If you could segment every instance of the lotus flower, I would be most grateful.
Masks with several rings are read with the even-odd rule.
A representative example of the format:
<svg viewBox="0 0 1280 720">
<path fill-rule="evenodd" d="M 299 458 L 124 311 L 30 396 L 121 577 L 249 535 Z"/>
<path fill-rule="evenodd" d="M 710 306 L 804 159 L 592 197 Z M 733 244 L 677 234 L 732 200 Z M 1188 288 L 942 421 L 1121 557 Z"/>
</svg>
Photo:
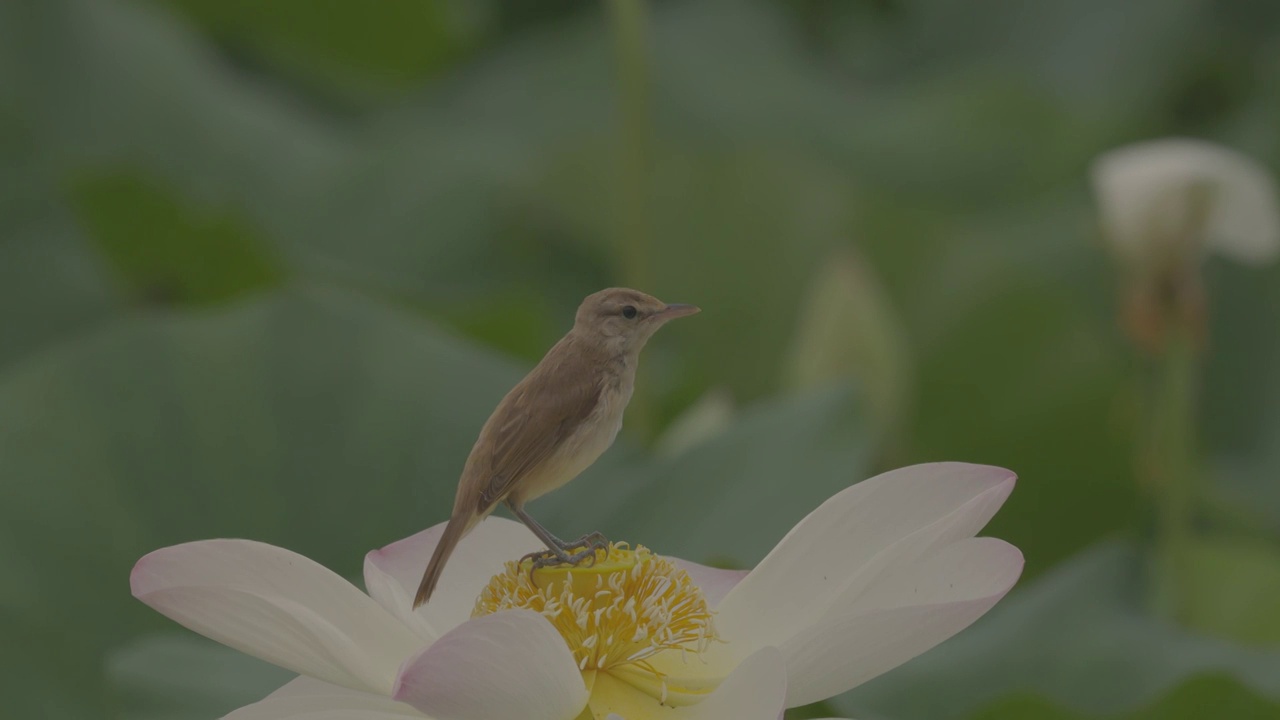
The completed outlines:
<svg viewBox="0 0 1280 720">
<path fill-rule="evenodd" d="M 1275 258 L 1280 251 L 1280 209 L 1275 182 L 1265 167 L 1238 152 L 1207 142 L 1189 139 L 1171 138 L 1130 145 L 1105 153 L 1094 162 L 1092 175 L 1105 235 L 1121 257 L 1137 260 L 1151 256 L 1198 254 L 1211 250 L 1245 263 L 1262 264 Z"/>
<path fill-rule="evenodd" d="M 364 571 L 367 594 L 311 560 L 282 548 L 246 540 L 208 540 L 159 549 L 138 561 L 130 578 L 134 597 L 194 631 L 301 675 L 263 700 L 230 713 L 232 720 L 400 719 L 425 717 L 440 720 L 778 720 L 785 708 L 821 700 L 863 683 L 940 643 L 984 614 L 1014 585 L 1024 563 L 1018 549 L 998 539 L 975 537 L 1014 488 L 1015 475 L 1000 468 L 941 462 L 888 472 L 844 490 L 810 513 L 751 571 L 720 570 L 618 544 L 600 553 L 591 567 L 529 570 L 516 560 L 539 544 L 521 524 L 490 517 L 461 542 L 430 604 L 412 612 L 413 590 L 443 528 L 441 524 L 366 555 Z"/>
</svg>

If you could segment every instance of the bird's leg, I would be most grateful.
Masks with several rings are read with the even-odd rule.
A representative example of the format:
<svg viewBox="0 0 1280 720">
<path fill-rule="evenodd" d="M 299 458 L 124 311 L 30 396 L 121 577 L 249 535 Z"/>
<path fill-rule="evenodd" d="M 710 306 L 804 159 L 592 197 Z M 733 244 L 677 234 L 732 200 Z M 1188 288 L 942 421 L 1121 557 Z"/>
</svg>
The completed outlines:
<svg viewBox="0 0 1280 720">
<path fill-rule="evenodd" d="M 543 551 L 526 555 L 521 561 L 527 558 L 532 558 L 532 564 L 530 570 L 530 576 L 536 570 L 548 567 L 552 567 L 566 563 L 575 567 L 582 565 L 589 559 L 590 563 L 586 564 L 587 568 L 593 566 L 597 558 L 595 547 L 588 547 L 580 551 L 569 555 L 567 560 L 563 560 L 551 552 Z"/>
<path fill-rule="evenodd" d="M 573 557 L 567 552 L 566 543 L 555 536 L 529 515 L 519 506 L 509 500 L 504 502 L 515 516 L 524 524 L 547 546 L 548 550 L 531 553 L 521 558 L 521 564 L 526 559 L 555 558 L 557 562 L 574 564 Z"/>
<path fill-rule="evenodd" d="M 599 532 L 584 536 L 573 543 L 566 543 L 555 536 L 523 510 L 523 508 L 508 500 L 504 502 L 515 516 L 529 528 L 549 549 L 530 553 L 520 559 L 520 564 L 529 559 L 534 560 L 530 571 L 559 564 L 580 565 L 588 558 L 594 563 L 597 548 L 607 547 L 608 543 Z M 583 549 L 571 554 L 568 550 L 583 546 Z"/>
<path fill-rule="evenodd" d="M 538 569 L 567 563 L 573 566 L 580 566 L 589 559 L 588 567 L 594 565 L 597 560 L 597 551 L 603 548 L 607 552 L 610 545 L 609 541 L 600 532 L 593 532 L 578 539 L 559 551 L 544 550 L 528 554 L 521 558 L 520 563 L 527 559 L 532 559 L 530 573 Z M 577 548 L 581 549 L 568 555 L 568 551 Z M 567 560 L 561 552 L 567 554 Z"/>
<path fill-rule="evenodd" d="M 574 546 L 558 538 L 534 519 L 518 505 L 508 499 L 503 502 L 520 521 L 524 524 L 541 540 L 552 550 L 565 550 Z"/>
</svg>

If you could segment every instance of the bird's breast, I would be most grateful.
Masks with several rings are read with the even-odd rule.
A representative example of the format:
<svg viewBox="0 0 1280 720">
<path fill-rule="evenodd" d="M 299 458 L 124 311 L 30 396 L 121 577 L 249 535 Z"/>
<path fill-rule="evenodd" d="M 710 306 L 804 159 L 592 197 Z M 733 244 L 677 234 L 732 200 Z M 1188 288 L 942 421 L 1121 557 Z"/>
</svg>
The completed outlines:
<svg viewBox="0 0 1280 720">
<path fill-rule="evenodd" d="M 632 394 L 633 384 L 624 378 L 621 382 L 606 384 L 593 411 L 563 442 L 560 447 L 524 486 L 523 500 L 530 500 L 558 488 L 573 479 L 593 463 L 611 446 L 622 426 L 624 411 Z"/>
</svg>

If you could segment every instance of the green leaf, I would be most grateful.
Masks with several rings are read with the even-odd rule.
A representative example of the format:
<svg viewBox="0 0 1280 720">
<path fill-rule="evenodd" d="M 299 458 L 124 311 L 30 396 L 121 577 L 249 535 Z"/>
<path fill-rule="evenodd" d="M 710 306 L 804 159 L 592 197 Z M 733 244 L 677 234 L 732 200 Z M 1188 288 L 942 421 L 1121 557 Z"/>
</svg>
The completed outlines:
<svg viewBox="0 0 1280 720">
<path fill-rule="evenodd" d="M 589 292 L 616 281 L 608 270 L 617 250 L 606 242 L 611 224 L 598 222 L 613 201 L 610 143 L 613 101 L 607 42 L 596 14 L 534 36 L 470 70 L 468 83 L 441 85 L 425 99 L 353 131 L 261 90 L 224 65 L 210 62 L 203 40 L 152 7 L 108 1 L 54 0 L 20 22 L 37 39 L 19 57 L 31 88 L 58 88 L 58 93 L 32 91 L 31 115 L 54 117 L 39 134 L 69 172 L 105 162 L 168 184 L 179 196 L 222 208 L 260 230 L 292 272 L 410 298 L 465 323 L 452 309 L 472 305 L 511 278 L 532 283 L 569 306 Z M 840 233 L 850 188 L 820 160 L 798 157 L 773 144 L 747 157 L 735 143 L 708 146 L 702 133 L 682 131 L 662 141 L 656 184 L 653 246 L 645 250 L 658 274 L 634 281 L 661 295 L 698 302 L 721 315 L 705 332 L 679 331 L 692 340 L 688 375 L 719 376 L 743 396 L 755 396 L 774 383 L 803 280 Z M 678 89 L 660 112 L 686 116 L 701 99 L 696 89 Z M 654 25 L 687 56 L 693 49 L 674 15 Z M 744 355 L 728 350 L 748 332 L 760 333 L 760 352 Z M 71 43 L 65 63 L 42 62 L 42 47 Z M 730 60 L 748 50 L 750 31 L 730 45 Z M 103 112 L 66 114 L 64 98 Z M 555 242 L 555 262 L 546 262 L 545 243 Z M 561 266 L 584 268 L 566 280 Z M 723 5 L 709 19 L 731 12 Z"/>
<path fill-rule="evenodd" d="M 124 3 L 50 0 L 65 11 L 40 13 L 28 24 L 51 45 L 75 36 L 73 63 L 42 63 L 35 45 L 25 58 L 35 88 L 59 88 L 59 95 L 34 94 L 35 112 L 56 117 L 42 133 L 71 163 L 104 156 L 166 182 L 182 195 L 211 198 L 259 228 L 293 272 L 407 297 L 489 338 L 509 334 L 468 317 L 466 310 L 514 280 L 557 299 L 548 312 L 557 317 L 587 292 L 625 278 L 664 296 L 700 302 L 708 311 L 700 330 L 672 328 L 687 348 L 676 385 L 724 383 L 743 399 L 757 397 L 776 384 L 804 284 L 830 248 L 850 235 L 850 208 L 875 205 L 879 196 L 863 196 L 855 177 L 902 200 L 904 178 L 940 178 L 971 187 L 975 162 L 997 157 L 1010 168 L 1023 168 L 1025 152 L 1005 150 L 1007 133 L 957 161 L 938 162 L 937 152 L 956 146 L 948 112 L 935 105 L 854 104 L 840 81 L 805 54 L 797 36 L 768 6 L 713 3 L 655 8 L 653 19 L 655 139 L 651 246 L 630 252 L 646 257 L 652 275 L 632 278 L 612 238 L 614 101 L 607 39 L 595 14 L 536 33 L 466 70 L 466 82 L 439 84 L 422 99 L 351 131 L 259 89 L 224 66 L 209 62 L 200 38 L 162 14 Z M 922 144 L 905 116 L 938 123 L 935 142 Z M 108 110 L 102 115 L 60 113 L 60 97 Z M 884 133 L 896 133 L 914 162 L 882 149 Z M 1046 100 L 1038 117 L 1059 118 L 1056 107 Z M 540 346 L 554 338 L 550 322 Z M 983 116 L 984 129 L 1003 126 Z"/>
<path fill-rule="evenodd" d="M 239 707 L 258 701 L 294 678 L 294 674 L 206 639 L 190 635 L 162 635 L 139 638 L 111 652 L 106 661 L 106 677 L 120 697 L 121 716 L 135 720 L 204 720 L 222 716 Z"/>
<path fill-rule="evenodd" d="M 467 309 L 530 282 L 530 267 L 546 268 L 544 241 L 550 236 L 540 213 L 527 213 L 513 187 L 564 133 L 576 132 L 562 122 L 564 112 L 588 124 L 593 117 L 548 100 L 566 70 L 577 70 L 601 88 L 607 88 L 608 68 L 582 60 L 607 47 L 597 38 L 580 53 L 551 52 L 526 65 L 519 50 L 510 55 L 520 74 L 483 73 L 504 83 L 493 116 L 478 110 L 493 103 L 490 94 L 440 88 L 438 103 L 344 123 L 295 101 L 286 93 L 265 93 L 258 79 L 213 57 L 207 38 L 152 5 L 114 0 L 52 0 L 0 19 L 16 38 L 9 46 L 18 78 L 20 122 L 33 128 L 32 142 L 51 149 L 44 170 L 73 184 L 105 171 L 143 177 L 178 207 L 210 207 L 248 227 L 274 250 L 272 254 L 292 275 L 353 286 L 433 305 L 438 314 L 465 325 Z M 573 298 L 563 317 L 599 282 L 580 283 L 579 267 L 599 268 L 596 260 L 574 259 L 568 251 L 531 288 L 555 299 Z M 592 40 L 594 25 L 570 33 Z M 526 112 L 531 104 L 545 109 L 540 116 Z M 580 285 L 562 289 L 567 276 Z M 57 46 L 56 63 L 44 54 Z M 557 41 L 538 45 L 557 50 Z"/>
<path fill-rule="evenodd" d="M 1186 562 L 1189 581 L 1184 586 L 1188 596 L 1182 599 L 1186 621 L 1191 628 L 1249 645 L 1280 646 L 1280 552 L 1274 546 L 1257 542 L 1206 539 L 1197 541 L 1189 550 Z"/>
<path fill-rule="evenodd" d="M 1207 453 L 1211 462 L 1208 490 L 1213 495 L 1224 500 L 1235 520 L 1280 538 L 1280 440 L 1280 263 L 1257 269 L 1219 260 L 1209 263 L 1206 272 L 1210 311 L 1210 350 L 1206 362 L 1200 417 Z"/>
<path fill-rule="evenodd" d="M 86 239 L 57 191 L 57 182 L 44 162 L 33 133 L 21 117 L 15 117 L 14 108 L 0 107 L 0 329 L 0 372 L 11 363 L 27 358 L 119 312 L 122 303 L 106 263 Z M 0 8 L 0 47 L 5 43 L 5 9 Z M 4 78 L 0 76 L 0 88 L 4 88 Z"/>
<path fill-rule="evenodd" d="M 1206 674 L 1223 674 L 1258 696 L 1280 702 L 1280 650 L 1251 649 L 1170 626 L 1143 613 L 1140 581 L 1143 566 L 1137 553 L 1120 544 L 1106 544 L 1081 555 L 1031 585 L 1016 590 L 975 625 L 917 659 L 841 697 L 839 706 L 849 717 L 962 718 L 1013 693 L 1041 695 L 1057 706 L 1092 717 L 1127 713 L 1146 706 L 1189 679 Z"/>
<path fill-rule="evenodd" d="M 785 714 L 785 720 L 807 720 L 815 718 L 826 718 L 829 720 L 833 720 L 833 716 L 837 714 L 827 702 L 818 702 L 809 705 L 788 709 Z"/>
<path fill-rule="evenodd" d="M 1038 84 L 1049 87 L 1070 107 L 1083 114 L 1135 112 L 1125 101 L 1148 106 L 1157 101 L 1165 79 L 1181 70 L 1178 61 L 1206 24 L 1205 4 L 1199 0 L 1141 0 L 1120 5 L 1102 0 L 1049 3 L 1030 13 L 1003 0 L 987 0 L 959 5 L 907 0 L 900 9 L 914 21 L 901 24 L 898 42 L 890 49 L 899 56 L 887 69 L 905 68 L 916 74 L 947 74 L 951 68 L 985 64 L 1004 69 L 1015 67 Z"/>
<path fill-rule="evenodd" d="M 413 0 L 382 0 L 374 13 L 358 4 L 309 0 L 278 0 L 269 3 L 208 0 L 160 0 L 227 44 L 316 84 L 338 85 L 340 89 L 363 93 L 401 91 L 433 74 L 475 39 L 487 11 L 486 3 L 436 2 L 424 4 Z"/>
<path fill-rule="evenodd" d="M 1206 717 L 1243 718 L 1259 720 L 1280 718 L 1280 705 L 1261 698 L 1230 678 L 1217 675 L 1201 675 L 1189 679 L 1152 704 L 1138 710 L 1117 715 L 1107 714 L 1104 720 L 1201 720 Z M 1039 720 L 1097 720 L 1097 716 L 1070 711 L 1043 698 L 1029 695 L 1017 695 L 1000 701 L 973 716 L 968 720 L 1025 720 L 1030 717 Z"/>
<path fill-rule="evenodd" d="M 282 274 L 261 246 L 261 239 L 241 221 L 206 209 L 184 206 L 154 183 L 124 172 L 91 177 L 77 183 L 72 193 L 83 220 L 101 248 L 129 284 L 134 295 L 144 300 L 163 302 L 207 303 L 228 299 L 241 293 L 278 284 Z"/>
<path fill-rule="evenodd" d="M 0 586 L 0 630 L 19 641 L 0 648 L 3 692 L 19 708 L 38 708 L 42 697 L 65 694 L 67 682 L 79 688 L 69 700 L 103 711 L 109 700 L 101 679 L 100 653 L 142 630 L 173 626 L 129 597 L 127 578 L 134 560 L 156 547 L 205 537 L 248 537 L 289 547 L 349 576 L 358 574 L 363 553 L 447 517 L 457 476 L 482 420 L 519 376 L 515 368 L 409 317 L 349 295 L 317 291 L 292 291 L 195 317 L 163 314 L 118 321 L 0 376 L 0 570 L 9 581 Z"/>
<path fill-rule="evenodd" d="M 118 313 L 124 305 L 103 260 L 85 241 L 66 209 L 46 198 L 40 198 L 42 209 L 29 215 L 10 214 L 0 208 L 0 328 L 0 372 L 11 363 L 31 356 L 47 347 L 68 339 Z"/>
</svg>

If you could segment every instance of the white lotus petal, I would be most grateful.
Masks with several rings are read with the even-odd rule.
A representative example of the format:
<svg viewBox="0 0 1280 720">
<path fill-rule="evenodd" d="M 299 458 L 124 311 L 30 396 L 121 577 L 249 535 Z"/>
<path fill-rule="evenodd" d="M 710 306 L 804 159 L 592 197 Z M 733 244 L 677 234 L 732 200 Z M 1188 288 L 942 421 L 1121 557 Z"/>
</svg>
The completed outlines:
<svg viewBox="0 0 1280 720">
<path fill-rule="evenodd" d="M 780 651 L 773 647 L 766 647 L 747 658 L 712 692 L 697 704 L 672 708 L 662 707 L 653 696 L 637 689 L 610 674 L 602 673 L 597 676 L 590 702 L 591 711 L 598 717 L 604 713 L 627 720 L 648 720 L 659 717 L 675 720 L 778 720 L 785 710 L 787 669 Z"/>
<path fill-rule="evenodd" d="M 481 590 L 493 576 L 501 572 L 505 562 L 545 547 L 523 524 L 501 518 L 489 517 L 478 525 L 460 542 L 446 565 L 435 593 L 429 602 L 415 612 L 411 610 L 413 597 L 445 525 L 440 524 L 367 554 L 364 567 L 365 582 L 369 593 L 382 605 L 424 637 L 435 638 L 467 621 Z"/>
<path fill-rule="evenodd" d="M 524 720 L 566 720 L 576 717 L 586 704 L 589 694 L 565 641 L 546 619 L 532 611 L 510 610 L 472 619 L 443 635 L 431 647 L 405 663 L 392 696 L 439 720 L 492 720 L 496 718 L 520 718 Z"/>
<path fill-rule="evenodd" d="M 1203 239 L 1207 247 L 1246 263 L 1264 263 L 1280 254 L 1280 210 L 1275 183 L 1268 171 L 1254 160 L 1225 147 L 1198 140 L 1173 138 L 1140 143 L 1105 153 L 1094 162 L 1092 175 L 1105 236 L 1123 256 L 1135 257 L 1154 251 L 1150 243 L 1167 242 L 1185 233 L 1191 210 L 1189 200 L 1198 189 L 1208 192 L 1209 212 L 1204 224 Z"/>
<path fill-rule="evenodd" d="M 990 609 L 1011 588 L 1021 573 L 1024 559 L 1016 547 L 995 538 L 970 538 L 953 544 L 923 560 L 890 575 L 860 597 L 856 604 L 838 604 L 817 621 L 781 644 L 788 671 L 788 706 L 793 707 L 840 694 L 909 660 L 956 634 Z"/>
<path fill-rule="evenodd" d="M 715 608 L 727 594 L 731 590 L 749 574 L 749 570 L 732 570 L 716 568 L 678 558 L 670 557 L 668 558 L 678 568 L 686 571 L 695 585 L 699 587 L 710 606 Z"/>
<path fill-rule="evenodd" d="M 269 694 L 268 699 L 280 699 L 294 697 L 312 697 L 316 696 L 339 697 L 369 697 L 369 693 L 329 683 L 306 676 L 298 676 Z M 387 696 L 374 696 L 391 703 L 396 703 Z M 400 707 L 408 707 L 399 702 L 395 704 Z"/>
<path fill-rule="evenodd" d="M 224 720 L 402 720 L 409 718 L 421 720 L 426 716 L 411 707 L 387 697 L 348 689 L 303 676 L 285 685 L 261 701 L 241 708 L 225 716 Z"/>
<path fill-rule="evenodd" d="M 782 654 L 777 648 L 766 647 L 744 660 L 714 693 L 700 704 L 677 709 L 668 716 L 678 720 L 779 720 L 786 707 L 787 692 L 787 671 Z"/>
<path fill-rule="evenodd" d="M 611 670 L 612 674 L 629 684 L 655 695 L 662 691 L 661 681 L 654 677 L 654 673 L 665 679 L 668 693 L 673 697 L 689 699 L 705 695 L 720 686 L 725 680 L 742 663 L 735 654 L 724 650 L 725 645 L 713 642 L 707 650 L 698 655 L 677 650 L 670 650 L 657 653 L 646 660 L 649 669 L 637 667 L 622 667 Z"/>
<path fill-rule="evenodd" d="M 730 591 L 717 608 L 716 625 L 729 645 L 714 646 L 741 658 L 766 645 L 778 645 L 823 614 L 842 596 L 848 601 L 869 586 L 886 570 L 914 560 L 961 538 L 972 536 L 985 525 L 1011 492 L 1017 476 L 1003 468 L 959 463 L 935 463 L 911 466 L 881 474 L 838 493 L 802 520 L 749 575 Z"/>
<path fill-rule="evenodd" d="M 402 662 L 421 647 L 421 643 L 377 603 L 331 571 L 301 555 L 271 545 L 245 540 L 210 540 L 163 548 L 141 558 L 132 570 L 131 587 L 135 597 L 189 629 L 271 663 L 336 684 L 388 695 Z"/>
</svg>

